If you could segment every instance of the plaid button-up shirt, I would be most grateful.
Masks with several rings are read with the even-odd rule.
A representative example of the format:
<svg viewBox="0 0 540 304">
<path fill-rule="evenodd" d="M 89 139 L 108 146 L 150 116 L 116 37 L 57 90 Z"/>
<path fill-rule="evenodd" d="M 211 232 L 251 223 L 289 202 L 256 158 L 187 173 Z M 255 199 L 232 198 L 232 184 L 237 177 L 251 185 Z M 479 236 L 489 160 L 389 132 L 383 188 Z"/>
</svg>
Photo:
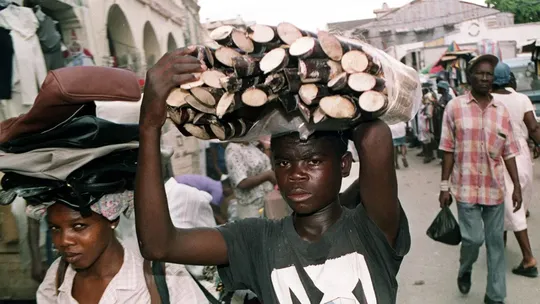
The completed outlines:
<svg viewBox="0 0 540 304">
<path fill-rule="evenodd" d="M 440 145 L 441 150 L 454 153 L 454 165 L 452 175 L 452 192 L 458 202 L 486 205 L 497 205 L 503 203 L 505 190 L 504 174 L 505 166 L 503 161 L 515 157 L 519 152 L 519 147 L 514 138 L 509 114 L 504 106 L 495 99 L 483 110 L 473 96 L 469 94 L 458 97 L 449 102 L 445 110 Z"/>
</svg>

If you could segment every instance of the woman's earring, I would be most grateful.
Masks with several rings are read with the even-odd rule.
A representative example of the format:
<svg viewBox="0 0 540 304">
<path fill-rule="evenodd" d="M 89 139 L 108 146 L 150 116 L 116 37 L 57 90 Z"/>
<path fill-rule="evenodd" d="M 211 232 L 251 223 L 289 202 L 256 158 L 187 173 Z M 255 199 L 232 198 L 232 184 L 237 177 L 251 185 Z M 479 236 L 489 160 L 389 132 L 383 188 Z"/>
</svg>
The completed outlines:
<svg viewBox="0 0 540 304">
<path fill-rule="evenodd" d="M 112 229 L 114 230 L 116 227 L 117 226 L 112 225 L 111 228 Z"/>
</svg>

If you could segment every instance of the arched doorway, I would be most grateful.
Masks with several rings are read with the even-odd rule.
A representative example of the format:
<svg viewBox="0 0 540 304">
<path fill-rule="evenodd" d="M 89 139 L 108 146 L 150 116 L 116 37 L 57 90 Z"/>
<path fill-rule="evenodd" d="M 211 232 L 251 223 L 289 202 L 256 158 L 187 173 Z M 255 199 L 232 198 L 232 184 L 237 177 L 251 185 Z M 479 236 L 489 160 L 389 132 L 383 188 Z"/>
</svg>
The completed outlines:
<svg viewBox="0 0 540 304">
<path fill-rule="evenodd" d="M 176 42 L 175 38 L 173 37 L 172 33 L 169 33 L 168 37 L 167 46 L 167 51 L 169 51 L 169 52 L 178 48 Z"/>
<path fill-rule="evenodd" d="M 139 73 L 140 67 L 140 56 L 135 44 L 131 28 L 123 11 L 117 4 L 113 4 L 109 10 L 107 20 L 107 36 L 109 47 L 109 52 L 115 63 L 114 66 L 122 68 L 126 68 Z"/>
<path fill-rule="evenodd" d="M 146 65 L 147 69 L 151 67 L 156 63 L 159 58 L 161 54 L 158 41 L 156 34 L 152 25 L 147 21 L 144 26 L 143 35 L 143 44 L 145 55 L 146 61 Z"/>
</svg>

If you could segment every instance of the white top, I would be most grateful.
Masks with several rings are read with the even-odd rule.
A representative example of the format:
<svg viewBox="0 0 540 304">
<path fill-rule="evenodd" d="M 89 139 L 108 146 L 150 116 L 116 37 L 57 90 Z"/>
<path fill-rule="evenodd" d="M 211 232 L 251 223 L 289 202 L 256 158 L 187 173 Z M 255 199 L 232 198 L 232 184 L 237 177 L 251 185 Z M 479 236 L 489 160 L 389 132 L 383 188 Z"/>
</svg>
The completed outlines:
<svg viewBox="0 0 540 304">
<path fill-rule="evenodd" d="M 165 189 L 170 215 L 174 226 L 180 228 L 197 228 L 204 227 L 211 228 L 217 226 L 211 205 L 212 196 L 208 193 L 186 185 L 178 183 L 174 178 L 170 178 L 165 184 Z M 116 230 L 117 236 L 125 246 L 138 254 L 139 250 L 134 217 L 128 219 L 122 215 L 119 224 Z M 201 278 L 203 275 L 204 266 L 184 265 L 195 277 Z"/>
<path fill-rule="evenodd" d="M 527 140 L 529 136 L 527 127 L 524 122 L 524 117 L 525 113 L 532 111 L 534 113 L 535 109 L 530 99 L 526 95 L 514 91 L 510 94 L 493 94 L 494 98 L 504 104 L 508 111 L 512 122 L 512 126 L 515 138 L 518 139 L 523 139 Z"/>
<path fill-rule="evenodd" d="M 208 193 L 186 185 L 178 183 L 174 178 L 170 178 L 165 184 L 165 189 L 168 201 L 168 206 L 172 221 L 175 227 L 182 228 L 213 227 L 217 227 L 211 205 L 212 196 Z"/>
<path fill-rule="evenodd" d="M 392 134 L 392 138 L 394 139 L 401 138 L 406 136 L 406 123 L 404 122 L 399 122 L 399 123 L 391 125 L 389 125 Z"/>
<path fill-rule="evenodd" d="M 105 290 L 100 300 L 99 304 L 130 303 L 151 303 L 150 295 L 146 283 L 143 268 L 144 259 L 138 255 L 125 248 L 124 255 L 124 262 L 120 270 L 111 281 Z M 165 264 L 166 280 L 168 287 L 171 303 L 208 303 L 207 299 L 186 270 L 183 265 L 173 264 Z M 62 284 L 58 290 L 58 295 L 56 295 L 56 277 L 60 259 L 57 259 L 51 266 L 47 272 L 46 277 L 39 287 L 36 297 L 37 303 L 51 304 L 49 303 L 68 304 L 78 303 L 72 296 L 72 289 L 76 271 L 68 267 Z"/>
</svg>

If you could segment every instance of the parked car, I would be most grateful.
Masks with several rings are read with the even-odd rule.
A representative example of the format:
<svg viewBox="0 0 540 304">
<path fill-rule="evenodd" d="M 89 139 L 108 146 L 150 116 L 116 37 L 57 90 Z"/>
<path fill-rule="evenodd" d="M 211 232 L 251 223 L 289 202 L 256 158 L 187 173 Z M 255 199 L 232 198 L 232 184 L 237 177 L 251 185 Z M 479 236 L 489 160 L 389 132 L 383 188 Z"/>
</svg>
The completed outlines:
<svg viewBox="0 0 540 304">
<path fill-rule="evenodd" d="M 509 65 L 516 78 L 516 82 L 517 86 L 516 88 L 518 92 L 525 94 L 529 97 L 535 106 L 537 120 L 540 124 L 540 80 L 536 72 L 535 66 L 531 59 L 530 55 L 523 55 L 518 57 L 504 60 L 505 63 Z"/>
</svg>

